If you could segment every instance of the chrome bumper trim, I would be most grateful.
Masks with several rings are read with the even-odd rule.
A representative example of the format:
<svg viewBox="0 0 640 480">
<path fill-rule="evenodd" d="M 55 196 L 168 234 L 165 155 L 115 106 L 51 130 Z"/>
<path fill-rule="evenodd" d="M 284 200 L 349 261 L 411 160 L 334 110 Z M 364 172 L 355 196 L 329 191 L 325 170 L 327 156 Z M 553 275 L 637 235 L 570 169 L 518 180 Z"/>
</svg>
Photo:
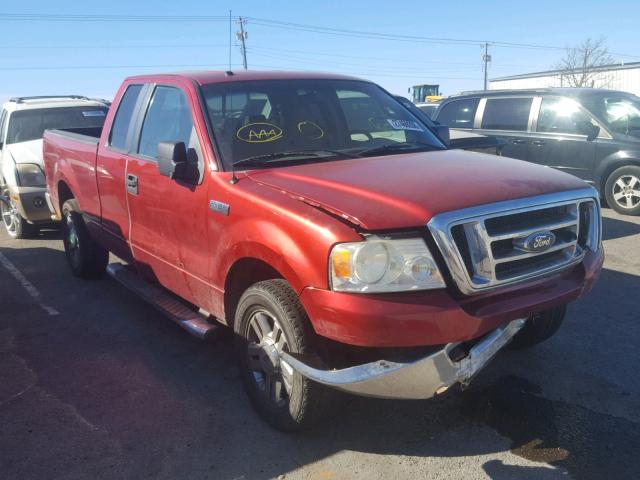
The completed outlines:
<svg viewBox="0 0 640 480">
<path fill-rule="evenodd" d="M 474 375 L 480 371 L 513 337 L 525 324 L 526 319 L 517 319 L 492 331 L 470 349 L 469 354 L 459 362 L 453 362 L 449 354 L 459 343 L 448 344 L 441 350 L 422 359 L 409 363 L 399 363 L 383 360 L 338 370 L 322 370 L 314 368 L 302 362 L 285 352 L 280 353 L 280 358 L 305 377 L 322 384 L 350 393 L 365 396 L 394 399 L 426 399 L 444 391 L 455 383 L 468 384 Z"/>
</svg>

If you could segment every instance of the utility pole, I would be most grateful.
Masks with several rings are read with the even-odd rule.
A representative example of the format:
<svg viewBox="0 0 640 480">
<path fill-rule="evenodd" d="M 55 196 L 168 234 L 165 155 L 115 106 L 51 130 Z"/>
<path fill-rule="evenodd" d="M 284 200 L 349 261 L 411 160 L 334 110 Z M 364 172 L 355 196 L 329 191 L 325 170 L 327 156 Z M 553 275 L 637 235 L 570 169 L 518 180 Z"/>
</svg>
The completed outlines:
<svg viewBox="0 0 640 480">
<path fill-rule="evenodd" d="M 245 40 L 247 39 L 247 33 L 244 29 L 244 25 L 246 24 L 246 20 L 239 16 L 238 22 L 240 29 L 240 31 L 236 33 L 237 38 L 241 43 L 241 50 L 243 58 L 243 64 L 244 70 L 248 69 L 247 63 L 246 48 Z"/>
<path fill-rule="evenodd" d="M 485 42 L 484 47 L 484 54 L 482 57 L 484 64 L 484 90 L 486 91 L 488 88 L 488 63 L 491 62 L 491 55 L 488 54 L 488 50 L 489 44 L 488 42 Z"/>
</svg>

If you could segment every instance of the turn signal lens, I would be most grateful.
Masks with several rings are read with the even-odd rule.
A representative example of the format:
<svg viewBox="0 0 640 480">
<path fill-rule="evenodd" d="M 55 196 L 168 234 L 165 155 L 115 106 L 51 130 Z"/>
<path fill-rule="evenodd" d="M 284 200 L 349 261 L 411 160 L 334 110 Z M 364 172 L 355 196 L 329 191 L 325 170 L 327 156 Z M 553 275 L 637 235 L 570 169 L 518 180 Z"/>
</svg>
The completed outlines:
<svg viewBox="0 0 640 480">
<path fill-rule="evenodd" d="M 338 278 L 349 278 L 351 275 L 351 253 L 347 250 L 336 250 L 331 258 L 332 262 L 332 271 L 334 276 Z"/>
</svg>

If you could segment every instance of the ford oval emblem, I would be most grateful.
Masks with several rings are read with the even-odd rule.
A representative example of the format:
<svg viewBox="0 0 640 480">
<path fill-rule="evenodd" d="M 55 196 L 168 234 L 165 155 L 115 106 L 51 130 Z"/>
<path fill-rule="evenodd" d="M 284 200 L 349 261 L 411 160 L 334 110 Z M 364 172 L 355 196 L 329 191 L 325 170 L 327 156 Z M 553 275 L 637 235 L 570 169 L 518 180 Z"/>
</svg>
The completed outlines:
<svg viewBox="0 0 640 480">
<path fill-rule="evenodd" d="M 546 251 L 554 245 L 556 241 L 556 237 L 554 233 L 549 231 L 542 231 L 533 233 L 526 237 L 515 242 L 515 246 L 519 249 L 524 251 L 533 253 Z"/>
</svg>

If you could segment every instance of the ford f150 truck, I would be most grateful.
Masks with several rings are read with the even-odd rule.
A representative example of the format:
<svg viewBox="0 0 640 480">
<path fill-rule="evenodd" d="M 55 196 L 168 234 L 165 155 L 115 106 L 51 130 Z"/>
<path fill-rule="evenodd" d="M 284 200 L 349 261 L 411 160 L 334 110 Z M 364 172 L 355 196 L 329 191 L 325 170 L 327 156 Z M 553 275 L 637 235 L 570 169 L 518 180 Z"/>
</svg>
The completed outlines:
<svg viewBox="0 0 640 480">
<path fill-rule="evenodd" d="M 427 399 L 459 383 L 465 385 L 505 344 L 523 348 L 547 339 L 561 326 L 567 304 L 591 289 L 603 264 L 599 194 L 578 178 L 543 167 L 502 157 L 447 149 L 435 133 L 381 87 L 366 81 L 343 76 L 285 72 L 198 72 L 130 77 L 123 82 L 102 128 L 44 133 L 45 170 L 53 213 L 64 221 L 64 245 L 71 271 L 80 278 L 99 275 L 105 271 L 138 293 L 191 333 L 204 338 L 220 323 L 233 329 L 243 381 L 256 410 L 271 424 L 286 431 L 308 426 L 321 417 L 335 389 L 371 397 Z M 109 251 L 123 261 L 108 265 Z"/>
</svg>

